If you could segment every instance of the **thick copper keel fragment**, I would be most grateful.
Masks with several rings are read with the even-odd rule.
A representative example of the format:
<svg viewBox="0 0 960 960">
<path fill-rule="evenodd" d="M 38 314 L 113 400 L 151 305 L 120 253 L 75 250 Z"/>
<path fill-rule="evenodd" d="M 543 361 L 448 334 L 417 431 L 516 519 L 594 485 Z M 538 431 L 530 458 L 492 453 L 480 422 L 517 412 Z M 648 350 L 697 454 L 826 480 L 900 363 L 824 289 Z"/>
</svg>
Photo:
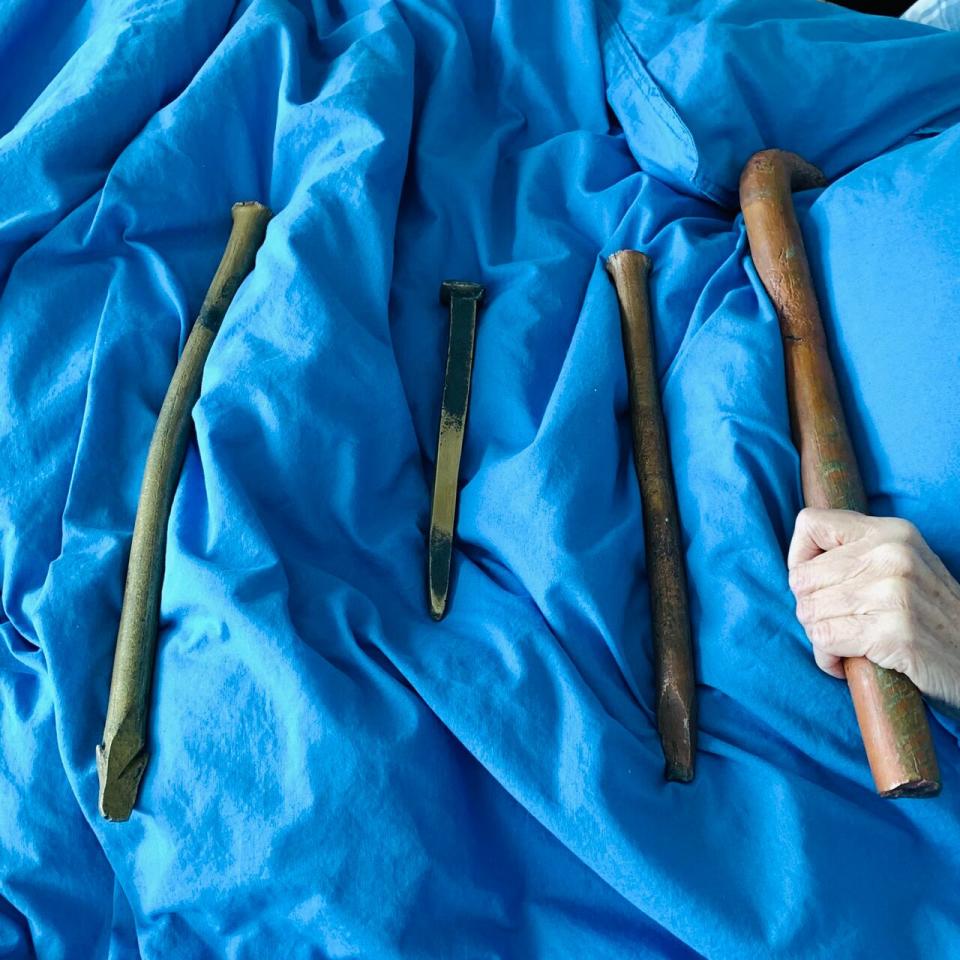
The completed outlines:
<svg viewBox="0 0 960 960">
<path fill-rule="evenodd" d="M 608 257 L 605 266 L 616 288 L 620 309 L 622 335 L 627 369 L 635 464 L 641 495 L 655 658 L 657 723 L 665 760 L 665 778 L 688 783 L 694 776 L 696 741 L 696 693 L 685 575 L 676 500 L 658 384 L 647 285 L 650 259 L 636 250 L 622 250 Z"/>
</svg>

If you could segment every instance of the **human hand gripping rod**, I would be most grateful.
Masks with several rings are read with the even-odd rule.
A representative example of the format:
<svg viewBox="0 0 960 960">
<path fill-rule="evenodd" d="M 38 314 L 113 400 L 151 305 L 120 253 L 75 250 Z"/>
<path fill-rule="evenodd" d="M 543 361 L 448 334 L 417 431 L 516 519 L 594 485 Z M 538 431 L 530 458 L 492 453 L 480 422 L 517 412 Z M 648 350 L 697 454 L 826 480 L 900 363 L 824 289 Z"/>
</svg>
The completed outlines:
<svg viewBox="0 0 960 960">
<path fill-rule="evenodd" d="M 845 421 L 803 243 L 792 202 L 791 191 L 827 185 L 823 173 L 795 154 L 779 150 L 766 150 L 752 155 L 740 178 L 740 199 L 753 262 L 780 319 L 792 432 L 799 454 L 804 501 L 807 506 L 867 512 L 868 504 Z M 879 667 L 863 657 L 845 659 L 844 668 L 877 792 L 887 798 L 932 796 L 940 791 L 940 775 L 923 703 L 915 685 L 903 674 Z"/>
<path fill-rule="evenodd" d="M 620 308 L 622 335 L 627 370 L 635 466 L 641 494 L 655 661 L 657 724 L 665 760 L 665 779 L 684 782 L 693 780 L 696 744 L 696 695 L 686 588 L 677 509 L 655 363 L 653 335 L 646 281 L 651 265 L 649 257 L 636 250 L 621 250 L 608 257 L 605 266 L 616 288 Z"/>
<path fill-rule="evenodd" d="M 133 532 L 102 743 L 96 748 L 100 812 L 107 820 L 122 821 L 130 818 L 147 760 L 146 733 L 158 624 L 167 526 L 171 504 L 183 462 L 194 404 L 199 394 L 203 368 L 213 342 L 236 291 L 252 269 L 272 212 L 257 202 L 236 203 L 232 209 L 233 225 L 225 251 L 175 370 L 161 408 L 146 461 Z"/>
</svg>

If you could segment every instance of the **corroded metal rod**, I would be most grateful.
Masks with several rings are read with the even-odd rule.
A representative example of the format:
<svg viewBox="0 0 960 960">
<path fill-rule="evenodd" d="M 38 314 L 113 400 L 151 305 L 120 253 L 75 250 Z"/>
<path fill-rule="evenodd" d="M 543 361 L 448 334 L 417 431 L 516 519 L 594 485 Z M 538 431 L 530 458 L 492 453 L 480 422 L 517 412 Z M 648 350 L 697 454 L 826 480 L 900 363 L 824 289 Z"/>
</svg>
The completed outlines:
<svg viewBox="0 0 960 960">
<path fill-rule="evenodd" d="M 257 202 L 238 203 L 232 208 L 233 225 L 226 249 L 184 348 L 161 407 L 146 462 L 132 538 L 103 737 L 96 750 L 100 812 L 108 821 L 129 819 L 147 761 L 146 735 L 159 613 L 167 526 L 171 504 L 182 466 L 190 426 L 192 409 L 199 393 L 204 364 L 228 308 L 240 284 L 251 271 L 272 213 Z"/>
<path fill-rule="evenodd" d="M 754 155 L 745 166 L 740 182 L 740 198 L 753 262 L 778 315 L 781 327 L 793 439 L 799 451 L 803 493 L 806 506 L 867 512 L 868 504 L 847 427 L 828 351 L 821 316 L 791 195 L 792 191 L 826 185 L 823 174 L 794 153 L 770 149 Z M 845 659 L 844 668 L 878 794 L 888 798 L 932 796 L 940 791 L 940 775 L 922 699 L 913 683 L 903 674 L 877 666 L 864 657 Z"/>
<path fill-rule="evenodd" d="M 463 281 L 444 281 L 440 292 L 441 302 L 450 307 L 450 333 L 441 412 L 428 544 L 428 577 L 430 612 L 434 620 L 441 620 L 446 610 L 450 586 L 453 541 L 458 494 L 459 471 L 469 398 L 478 306 L 485 290 L 480 284 Z"/>
<path fill-rule="evenodd" d="M 657 377 L 647 287 L 650 259 L 637 250 L 621 250 L 607 258 L 606 268 L 615 285 L 620 307 L 622 334 L 627 369 L 635 466 L 641 493 L 655 660 L 657 723 L 665 760 L 665 778 L 688 783 L 694 776 L 696 741 L 696 694 L 685 576 L 674 487 Z"/>
</svg>

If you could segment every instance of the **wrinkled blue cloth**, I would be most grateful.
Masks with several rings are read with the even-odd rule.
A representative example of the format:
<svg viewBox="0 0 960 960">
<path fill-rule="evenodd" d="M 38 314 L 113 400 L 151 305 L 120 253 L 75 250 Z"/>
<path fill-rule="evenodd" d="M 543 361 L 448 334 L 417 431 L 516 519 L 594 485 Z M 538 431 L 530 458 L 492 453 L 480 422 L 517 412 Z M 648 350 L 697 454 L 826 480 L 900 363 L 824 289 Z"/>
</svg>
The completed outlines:
<svg viewBox="0 0 960 960">
<path fill-rule="evenodd" d="M 550 4 L 461 0 L 59 0 L 5 0 L 0 18 L 0 957 L 303 958 L 950 957 L 960 951 L 960 749 L 956 724 L 930 716 L 945 783 L 939 800 L 892 803 L 875 797 L 846 687 L 818 671 L 794 614 L 783 558 L 800 500 L 797 458 L 790 441 L 777 322 L 753 270 L 736 206 L 737 173 L 756 148 L 793 148 L 824 168 L 834 183 L 796 201 L 872 509 L 911 518 L 956 576 L 960 571 L 960 346 L 960 36 L 804 0 Z M 164 390 L 227 238 L 233 201 L 265 200 L 277 214 L 211 352 L 170 522 L 147 773 L 132 820 L 110 825 L 98 817 L 94 748 L 101 736 L 126 563 L 143 465 Z M 626 245 L 652 255 L 651 298 L 689 578 L 699 684 L 700 749 L 695 783 L 665 784 L 654 722 L 648 604 L 618 314 L 602 257 Z M 437 288 L 449 276 L 485 282 L 465 452 L 451 611 L 439 625 L 426 614 L 425 543 L 447 330 Z"/>
</svg>

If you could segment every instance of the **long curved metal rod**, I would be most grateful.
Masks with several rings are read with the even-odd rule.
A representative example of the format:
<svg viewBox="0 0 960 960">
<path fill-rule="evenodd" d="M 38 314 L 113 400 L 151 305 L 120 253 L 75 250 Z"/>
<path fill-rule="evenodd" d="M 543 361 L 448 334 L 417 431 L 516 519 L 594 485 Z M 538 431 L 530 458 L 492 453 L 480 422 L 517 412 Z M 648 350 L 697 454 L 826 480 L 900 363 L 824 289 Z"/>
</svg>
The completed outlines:
<svg viewBox="0 0 960 960">
<path fill-rule="evenodd" d="M 179 479 L 190 429 L 192 409 L 199 393 L 204 364 L 228 308 L 239 286 L 252 269 L 272 212 L 258 202 L 244 202 L 232 207 L 233 225 L 226 249 L 187 341 L 162 404 L 146 462 L 132 538 L 103 737 L 96 750 L 100 812 L 107 820 L 120 821 L 129 819 L 147 762 L 146 736 L 158 624 L 167 526 L 173 496 Z"/>
<path fill-rule="evenodd" d="M 754 155 L 745 166 L 740 182 L 740 198 L 753 262 L 778 315 L 781 326 L 792 431 L 799 452 L 804 500 L 807 506 L 867 512 L 868 504 L 843 412 L 801 234 L 792 203 L 792 191 L 827 184 L 821 172 L 794 153 L 768 149 Z M 940 774 L 922 699 L 913 683 L 903 674 L 877 666 L 864 657 L 845 659 L 844 668 L 876 788 L 883 798 L 934 796 L 940 789 Z"/>
</svg>

